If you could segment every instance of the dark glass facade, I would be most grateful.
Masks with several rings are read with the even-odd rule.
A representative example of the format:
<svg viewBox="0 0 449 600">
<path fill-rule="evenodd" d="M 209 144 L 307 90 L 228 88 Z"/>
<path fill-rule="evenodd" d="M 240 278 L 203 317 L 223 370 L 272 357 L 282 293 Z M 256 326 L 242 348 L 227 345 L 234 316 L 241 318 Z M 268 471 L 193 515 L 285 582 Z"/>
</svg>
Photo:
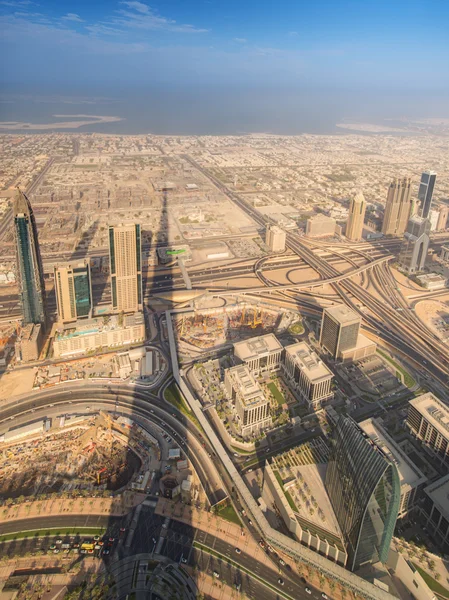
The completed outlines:
<svg viewBox="0 0 449 600">
<path fill-rule="evenodd" d="M 19 190 L 14 207 L 14 222 L 16 249 L 18 283 L 23 315 L 23 323 L 45 324 L 44 284 L 42 263 L 39 248 L 36 224 L 30 203 L 24 194 Z"/>
<path fill-rule="evenodd" d="M 428 218 L 430 213 L 433 193 L 436 179 L 436 174 L 431 172 L 424 172 L 422 175 L 420 184 L 418 192 L 418 198 L 421 204 L 420 209 L 420 215 L 425 218 Z"/>
<path fill-rule="evenodd" d="M 348 556 L 348 568 L 355 570 L 364 564 L 380 561 L 386 561 L 398 513 L 400 501 L 400 483 L 397 468 L 356 424 L 352 419 L 340 415 L 332 437 L 332 448 L 326 476 L 325 484 L 347 548 Z"/>
<path fill-rule="evenodd" d="M 88 316 L 90 315 L 92 306 L 91 289 L 90 277 L 88 267 L 83 268 L 77 268 L 73 269 L 74 283 L 76 314 L 78 318 Z"/>
</svg>

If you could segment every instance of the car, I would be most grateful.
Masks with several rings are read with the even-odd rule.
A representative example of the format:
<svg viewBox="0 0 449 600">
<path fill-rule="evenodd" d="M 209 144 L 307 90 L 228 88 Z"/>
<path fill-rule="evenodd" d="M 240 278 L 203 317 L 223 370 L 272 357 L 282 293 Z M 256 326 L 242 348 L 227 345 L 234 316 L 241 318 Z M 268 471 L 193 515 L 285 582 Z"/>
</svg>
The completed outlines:
<svg viewBox="0 0 449 600">
<path fill-rule="evenodd" d="M 306 593 L 310 595 L 311 595 L 312 592 L 311 592 L 310 588 L 306 587 L 305 590 Z"/>
<path fill-rule="evenodd" d="M 53 544 L 51 545 L 50 546 L 50 550 L 53 550 L 57 547 L 55 546 L 57 545 Z"/>
<path fill-rule="evenodd" d="M 328 600 L 328 596 L 324 593 L 322 593 L 321 596 L 324 600 Z"/>
<path fill-rule="evenodd" d="M 233 453 L 234 457 L 237 457 L 238 459 L 239 455 L 238 453 L 237 453 Z"/>
<path fill-rule="evenodd" d="M 157 542 L 156 538 L 153 537 L 152 540 L 153 543 L 156 543 Z"/>
<path fill-rule="evenodd" d="M 213 572 L 214 577 L 219 578 L 220 578 L 220 576 L 218 572 L 216 571 Z"/>
<path fill-rule="evenodd" d="M 96 535 L 97 536 L 94 536 L 93 540 L 96 542 L 100 540 L 100 536 Z"/>
<path fill-rule="evenodd" d="M 249 518 L 248 523 L 251 527 L 253 524 L 253 523 Z"/>
<path fill-rule="evenodd" d="M 80 554 L 87 554 L 87 550 L 85 549 L 80 549 Z"/>
<path fill-rule="evenodd" d="M 235 552 L 238 554 L 241 554 L 241 550 L 239 548 L 235 548 Z"/>
<path fill-rule="evenodd" d="M 110 549 L 106 548 L 103 551 L 103 555 L 109 555 L 110 553 Z"/>
<path fill-rule="evenodd" d="M 110 537 L 109 540 L 109 542 L 113 543 L 115 540 L 115 538 L 114 537 Z"/>
<path fill-rule="evenodd" d="M 100 541 L 102 540 L 98 541 L 98 545 L 101 546 L 105 545 L 104 544 L 104 541 Z"/>
<path fill-rule="evenodd" d="M 124 533 L 126 530 L 127 529 L 123 527 L 121 528 L 120 529 L 120 533 Z"/>
<path fill-rule="evenodd" d="M 282 586 L 284 585 L 284 580 L 282 578 L 278 578 L 278 584 Z"/>
<path fill-rule="evenodd" d="M 285 561 L 282 559 L 280 559 L 279 562 L 282 566 L 285 566 Z"/>
<path fill-rule="evenodd" d="M 58 549 L 54 549 L 53 552 L 55 554 L 57 554 L 61 551 Z"/>
<path fill-rule="evenodd" d="M 62 544 L 63 542 L 63 540 L 61 539 L 57 539 L 55 543 L 58 544 Z"/>
<path fill-rule="evenodd" d="M 163 523 L 162 526 L 162 528 L 167 529 L 168 527 L 166 523 Z"/>
<path fill-rule="evenodd" d="M 88 552 L 88 554 L 93 554 L 94 553 L 94 549 L 89 549 Z"/>
<path fill-rule="evenodd" d="M 187 562 L 188 562 L 186 558 L 182 557 L 181 558 L 181 562 L 185 564 L 187 564 Z"/>
</svg>

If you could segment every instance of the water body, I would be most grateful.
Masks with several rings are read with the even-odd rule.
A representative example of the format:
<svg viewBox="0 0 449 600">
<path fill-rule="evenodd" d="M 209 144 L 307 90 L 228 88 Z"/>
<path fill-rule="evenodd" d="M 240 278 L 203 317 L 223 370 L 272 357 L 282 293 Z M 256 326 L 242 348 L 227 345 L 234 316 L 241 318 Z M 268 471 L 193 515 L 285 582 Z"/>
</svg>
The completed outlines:
<svg viewBox="0 0 449 600">
<path fill-rule="evenodd" d="M 30 90 L 8 88 L 4 86 L 0 98 L 0 121 L 14 121 L 37 124 L 78 120 L 85 121 L 83 117 L 71 118 L 61 117 L 57 119 L 52 115 L 90 115 L 120 117 L 120 121 L 84 125 L 75 129 L 54 129 L 54 131 L 91 132 L 118 134 L 198 135 L 241 135 L 255 133 L 294 135 L 306 133 L 315 134 L 343 134 L 342 130 L 335 127 L 337 123 L 355 117 L 368 119 L 373 123 L 385 117 L 394 117 L 417 107 L 401 98 L 389 98 L 387 102 L 366 92 L 356 93 L 326 89 L 307 90 L 269 87 L 245 88 L 190 86 L 160 86 L 156 88 L 116 90 L 60 90 Z M 26 131 L 44 133 L 53 129 L 35 130 L 31 127 Z M 14 131 L 0 129 L 0 134 Z M 23 129 L 14 133 L 23 133 Z"/>
</svg>

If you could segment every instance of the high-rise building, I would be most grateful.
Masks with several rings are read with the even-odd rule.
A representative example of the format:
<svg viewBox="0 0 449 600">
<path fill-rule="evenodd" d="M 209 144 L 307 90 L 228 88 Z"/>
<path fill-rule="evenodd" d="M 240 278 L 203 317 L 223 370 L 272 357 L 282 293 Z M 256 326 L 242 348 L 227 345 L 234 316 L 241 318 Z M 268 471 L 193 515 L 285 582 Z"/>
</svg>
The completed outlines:
<svg viewBox="0 0 449 600">
<path fill-rule="evenodd" d="M 112 307 L 114 311 L 133 312 L 141 311 L 143 306 L 142 293 L 141 250 L 141 233 L 139 224 L 121 224 L 109 226 L 109 245 L 110 267 L 112 294 Z"/>
<path fill-rule="evenodd" d="M 325 481 L 325 485 L 349 554 L 347 566 L 350 570 L 355 570 L 365 564 L 379 562 L 386 563 L 400 504 L 401 492 L 399 476 L 396 466 L 387 456 L 360 428 L 351 418 L 339 416 L 331 438 L 331 451 Z"/>
<path fill-rule="evenodd" d="M 425 264 L 430 240 L 429 236 L 430 230 L 430 220 L 414 214 L 409 220 L 401 247 L 398 261 L 401 266 L 410 273 L 414 273 L 423 269 Z"/>
<path fill-rule="evenodd" d="M 92 316 L 92 294 L 90 264 L 90 260 L 88 259 L 82 263 L 74 265 L 70 264 L 64 265 L 58 265 L 54 267 L 55 285 L 55 291 L 57 303 L 57 308 L 59 321 L 63 323 L 73 322 L 80 318 Z"/>
<path fill-rule="evenodd" d="M 338 358 L 342 352 L 356 347 L 358 339 L 361 320 L 360 316 L 347 306 L 342 304 L 329 307 L 324 309 L 322 318 L 320 338 L 320 343 L 334 358 Z"/>
<path fill-rule="evenodd" d="M 306 223 L 306 229 L 305 233 L 307 237 L 323 237 L 334 236 L 336 232 L 336 221 L 331 217 L 327 216 L 323 214 L 318 214 L 309 218 Z"/>
<path fill-rule="evenodd" d="M 42 262 L 40 253 L 36 223 L 30 203 L 25 194 L 18 190 L 14 205 L 14 228 L 16 248 L 17 274 L 19 294 L 23 313 L 23 323 L 45 324 L 45 291 Z"/>
<path fill-rule="evenodd" d="M 428 218 L 429 216 L 432 202 L 432 198 L 436 179 L 436 173 L 432 171 L 426 171 L 422 173 L 422 174 L 418 192 L 418 199 L 420 203 L 419 215 L 424 218 Z"/>
<path fill-rule="evenodd" d="M 389 186 L 382 228 L 382 234 L 389 235 L 402 236 L 406 229 L 410 214 L 411 206 L 411 181 L 408 177 L 401 180 L 395 178 Z"/>
<path fill-rule="evenodd" d="M 346 238 L 352 241 L 358 241 L 362 239 L 363 228 L 366 208 L 366 202 L 362 192 L 358 192 L 355 197 L 351 199 L 350 203 L 348 221 L 346 227 Z"/>
<path fill-rule="evenodd" d="M 279 227 L 275 225 L 268 225 L 266 229 L 266 234 L 265 241 L 271 252 L 285 252 L 286 232 Z"/>
<path fill-rule="evenodd" d="M 280 368 L 283 350 L 281 343 L 277 339 L 274 334 L 270 333 L 265 335 L 252 338 L 248 340 L 241 341 L 234 344 L 234 355 L 238 361 L 247 365 L 251 372 L 258 375 L 267 371 L 272 372 Z"/>
<path fill-rule="evenodd" d="M 449 217 L 449 204 L 447 203 L 443 203 L 439 206 L 438 210 L 439 214 L 436 230 L 437 228 L 437 231 L 443 231 L 447 229 Z"/>
</svg>

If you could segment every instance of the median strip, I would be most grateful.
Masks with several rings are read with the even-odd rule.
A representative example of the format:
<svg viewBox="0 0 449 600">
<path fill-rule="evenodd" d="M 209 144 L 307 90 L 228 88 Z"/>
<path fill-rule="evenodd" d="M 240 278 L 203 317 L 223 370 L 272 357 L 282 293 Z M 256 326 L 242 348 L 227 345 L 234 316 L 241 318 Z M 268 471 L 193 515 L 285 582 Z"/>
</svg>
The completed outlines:
<svg viewBox="0 0 449 600">
<path fill-rule="evenodd" d="M 71 528 L 51 528 L 22 531 L 19 532 L 0 535 L 0 542 L 11 541 L 28 538 L 41 538 L 51 536 L 74 535 L 101 535 L 105 533 L 105 528 L 84 527 L 73 527 Z"/>
<path fill-rule="evenodd" d="M 267 582 L 262 578 L 253 572 L 226 556 L 209 547 L 202 544 L 198 542 L 194 541 L 193 544 L 194 547 L 203 551 L 209 554 L 227 562 L 233 566 L 239 568 L 239 569 L 258 581 L 271 590 L 289 600 L 297 600 L 285 592 L 277 588 L 271 584 Z"/>
</svg>

